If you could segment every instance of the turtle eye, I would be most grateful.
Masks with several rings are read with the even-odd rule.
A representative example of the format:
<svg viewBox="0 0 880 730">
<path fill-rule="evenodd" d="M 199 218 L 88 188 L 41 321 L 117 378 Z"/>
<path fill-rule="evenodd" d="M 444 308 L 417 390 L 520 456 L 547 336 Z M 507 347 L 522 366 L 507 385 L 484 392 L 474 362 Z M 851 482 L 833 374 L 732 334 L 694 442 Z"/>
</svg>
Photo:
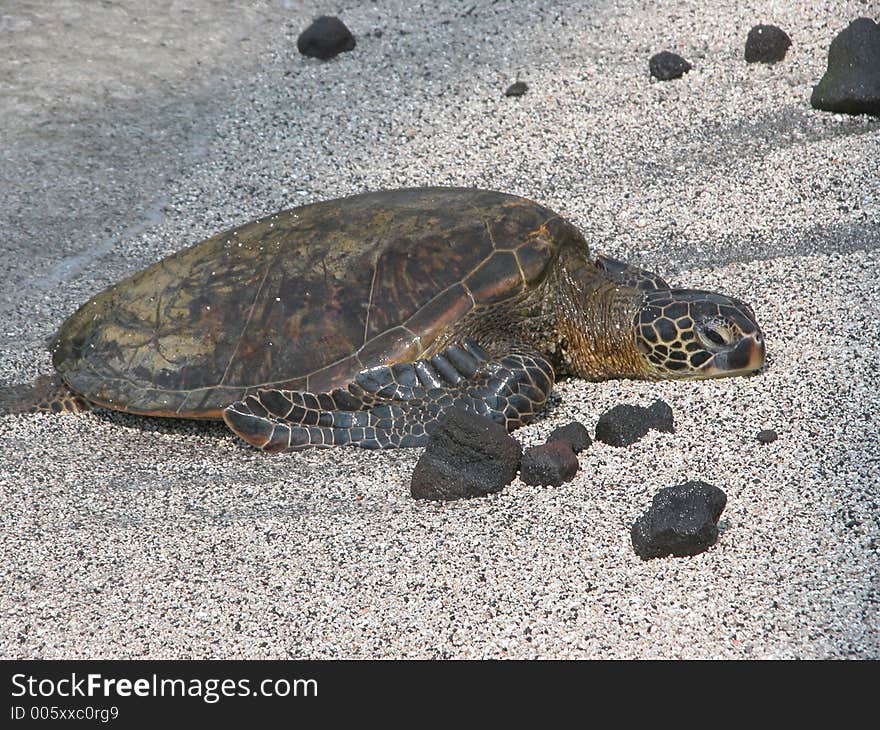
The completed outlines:
<svg viewBox="0 0 880 730">
<path fill-rule="evenodd" d="M 731 337 L 729 331 L 725 328 L 713 324 L 709 324 L 700 328 L 700 334 L 706 342 L 717 347 L 723 347 L 731 344 Z"/>
</svg>

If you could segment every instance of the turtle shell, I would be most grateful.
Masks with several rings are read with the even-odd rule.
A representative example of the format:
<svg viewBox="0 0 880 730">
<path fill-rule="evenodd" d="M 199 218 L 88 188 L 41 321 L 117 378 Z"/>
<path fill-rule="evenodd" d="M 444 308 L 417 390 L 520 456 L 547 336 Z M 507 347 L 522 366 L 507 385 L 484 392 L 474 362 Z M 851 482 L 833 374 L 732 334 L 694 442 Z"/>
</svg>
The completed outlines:
<svg viewBox="0 0 880 730">
<path fill-rule="evenodd" d="M 346 384 L 364 367 L 415 360 L 469 312 L 513 297 L 544 279 L 558 254 L 561 243 L 573 240 L 586 247 L 577 231 L 547 208 L 522 198 L 497 192 L 449 188 L 419 188 L 363 194 L 291 209 L 222 233 L 166 258 L 94 296 L 61 326 L 53 347 L 53 363 L 68 387 L 98 405 L 141 414 L 195 418 L 220 418 L 223 407 L 255 390 L 266 387 L 323 392 Z"/>
</svg>

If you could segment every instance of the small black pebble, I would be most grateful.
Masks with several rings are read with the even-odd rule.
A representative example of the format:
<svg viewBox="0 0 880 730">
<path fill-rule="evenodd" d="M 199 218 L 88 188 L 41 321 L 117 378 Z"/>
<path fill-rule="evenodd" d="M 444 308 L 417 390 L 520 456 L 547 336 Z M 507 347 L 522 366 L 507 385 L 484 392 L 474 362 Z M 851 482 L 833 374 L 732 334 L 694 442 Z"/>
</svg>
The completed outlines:
<svg viewBox="0 0 880 730">
<path fill-rule="evenodd" d="M 508 87 L 504 93 L 505 96 L 510 97 L 518 97 L 524 95 L 528 89 L 528 85 L 524 82 L 518 81 Z"/>
<path fill-rule="evenodd" d="M 778 435 L 776 431 L 771 429 L 766 429 L 759 432 L 756 437 L 759 442 L 763 444 L 768 444 L 773 442 L 778 439 Z"/>
<path fill-rule="evenodd" d="M 650 74 L 659 80 L 664 81 L 680 78 L 684 73 L 688 72 L 692 69 L 692 65 L 682 57 L 676 54 L 667 51 L 663 51 L 652 56 L 649 61 L 649 66 Z"/>
<path fill-rule="evenodd" d="M 773 63 L 783 60 L 788 49 L 791 45 L 791 40 L 785 31 L 774 25 L 756 25 L 748 32 L 745 48 L 745 60 L 749 63 L 759 62 L 764 63 Z"/>
<path fill-rule="evenodd" d="M 547 443 L 555 441 L 562 441 L 568 444 L 574 453 L 578 454 L 590 446 L 592 442 L 592 440 L 586 427 L 579 422 L 573 421 L 566 425 L 558 427 L 551 432 L 547 439 Z"/>
<path fill-rule="evenodd" d="M 299 35 L 297 42 L 297 48 L 302 55 L 325 60 L 332 58 L 342 52 L 354 50 L 356 43 L 355 38 L 339 18 L 328 16 L 320 16 L 307 28 Z"/>
<path fill-rule="evenodd" d="M 629 446 L 647 434 L 650 429 L 671 433 L 675 431 L 673 414 L 670 406 L 658 398 L 647 408 L 625 404 L 619 405 L 601 414 L 596 426 L 595 433 L 596 440 L 617 447 Z"/>
<path fill-rule="evenodd" d="M 551 441 L 544 444 L 526 449 L 523 455 L 521 463 L 520 478 L 525 484 L 547 486 L 560 486 L 564 483 L 572 480 L 578 471 L 579 465 L 578 459 L 568 443 L 561 441 Z"/>
<path fill-rule="evenodd" d="M 647 409 L 649 417 L 648 422 L 651 428 L 662 432 L 675 433 L 673 412 L 670 405 L 661 399 L 655 399 Z"/>
<path fill-rule="evenodd" d="M 650 508 L 636 520 L 631 529 L 631 540 L 635 552 L 644 560 L 672 555 L 678 557 L 695 555 L 706 550 L 714 544 L 718 537 L 718 521 L 727 501 L 727 497 L 721 489 L 701 481 L 691 481 L 659 490 L 653 499 Z"/>
</svg>

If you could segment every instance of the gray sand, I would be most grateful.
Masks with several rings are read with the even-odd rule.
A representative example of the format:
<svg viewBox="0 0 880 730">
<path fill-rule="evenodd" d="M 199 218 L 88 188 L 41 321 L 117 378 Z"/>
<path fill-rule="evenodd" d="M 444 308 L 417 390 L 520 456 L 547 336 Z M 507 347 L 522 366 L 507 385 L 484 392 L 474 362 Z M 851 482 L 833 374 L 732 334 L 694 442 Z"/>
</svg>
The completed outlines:
<svg viewBox="0 0 880 730">
<path fill-rule="evenodd" d="M 652 2 L 468 2 L 351 4 L 340 15 L 358 37 L 357 49 L 326 64 L 299 56 L 294 40 L 324 3 L 245 3 L 234 13 L 210 3 L 120 3 L 103 11 L 85 0 L 30 0 L 0 13 L 2 115 L 0 119 L 0 248 L 6 273 L 0 303 L 0 383 L 21 382 L 50 369 L 44 341 L 75 308 L 98 290 L 164 255 L 221 229 L 278 209 L 369 189 L 431 183 L 481 186 L 527 195 L 564 213 L 584 230 L 595 249 L 655 268 L 679 285 L 718 289 L 750 301 L 765 329 L 771 364 L 759 377 L 698 383 L 561 382 L 548 418 L 515 433 L 528 446 L 573 417 L 593 428 L 600 413 L 618 403 L 648 404 L 660 396 L 674 407 L 676 434 L 653 432 L 627 450 L 596 444 L 583 454 L 576 481 L 555 489 L 512 484 L 496 496 L 444 505 L 412 501 L 407 482 L 420 450 L 377 453 L 345 449 L 269 457 L 244 446 L 220 425 L 138 418 L 114 413 L 0 418 L 1 656 L 8 658 L 325 658 L 329 657 L 766 658 L 880 658 L 878 551 L 880 362 L 880 121 L 814 112 L 807 103 L 834 34 L 871 7 L 861 2 L 775 2 L 739 9 L 699 0 L 656 11 Z M 695 558 L 640 561 L 629 543 L 629 527 L 659 488 L 690 479 L 713 482 L 729 495 L 718 545 Z M 756 23 L 777 23 L 794 39 L 785 61 L 772 66 L 744 64 L 745 34 Z M 648 79 L 647 57 L 663 48 L 679 52 L 695 65 L 683 79 L 662 84 Z M 522 98 L 503 98 L 504 88 L 519 78 L 531 87 Z M 761 446 L 754 434 L 776 428 L 779 441 Z"/>
</svg>

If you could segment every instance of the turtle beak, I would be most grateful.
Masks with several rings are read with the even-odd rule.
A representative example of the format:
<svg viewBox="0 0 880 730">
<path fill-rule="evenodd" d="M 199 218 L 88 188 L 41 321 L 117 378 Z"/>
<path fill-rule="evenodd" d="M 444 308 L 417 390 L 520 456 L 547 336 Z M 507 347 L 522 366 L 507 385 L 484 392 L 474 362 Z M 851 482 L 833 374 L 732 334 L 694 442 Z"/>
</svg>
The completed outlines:
<svg viewBox="0 0 880 730">
<path fill-rule="evenodd" d="M 760 330 L 754 334 L 743 338 L 730 350 L 717 353 L 713 359 L 713 369 L 728 375 L 735 375 L 752 374 L 764 367 L 766 358 L 766 351 L 763 337 Z"/>
</svg>

